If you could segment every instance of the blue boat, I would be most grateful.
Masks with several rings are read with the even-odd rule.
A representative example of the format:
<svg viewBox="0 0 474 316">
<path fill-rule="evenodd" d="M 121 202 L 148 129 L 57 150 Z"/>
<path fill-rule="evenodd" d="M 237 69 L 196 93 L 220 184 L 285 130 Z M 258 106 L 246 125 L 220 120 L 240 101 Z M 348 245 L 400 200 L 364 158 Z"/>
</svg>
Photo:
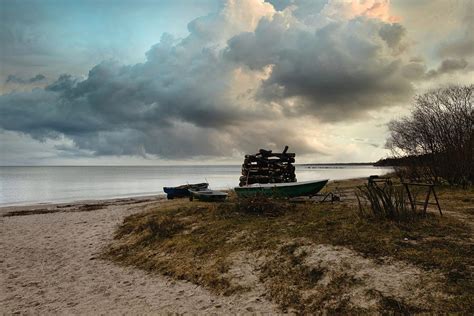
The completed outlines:
<svg viewBox="0 0 474 316">
<path fill-rule="evenodd" d="M 210 184 L 206 183 L 199 183 L 197 184 L 188 184 L 175 187 L 163 187 L 164 192 L 167 194 L 167 199 L 170 199 L 184 197 L 188 197 L 192 194 L 190 194 L 189 190 L 197 191 L 206 190 Z"/>
</svg>

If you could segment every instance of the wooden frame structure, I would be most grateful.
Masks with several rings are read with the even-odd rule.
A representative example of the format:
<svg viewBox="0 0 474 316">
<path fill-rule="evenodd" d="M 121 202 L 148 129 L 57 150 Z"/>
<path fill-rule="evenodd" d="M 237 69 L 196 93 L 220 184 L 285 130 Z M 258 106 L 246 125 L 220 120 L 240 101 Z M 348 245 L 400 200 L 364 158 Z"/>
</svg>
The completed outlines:
<svg viewBox="0 0 474 316">
<path fill-rule="evenodd" d="M 435 189 L 435 184 L 423 183 L 402 182 L 401 184 L 403 185 L 407 193 L 411 208 L 413 212 L 416 212 L 416 205 L 423 205 L 423 213 L 426 214 L 427 209 L 428 205 L 437 205 L 438 209 L 441 216 L 443 215 Z M 378 175 L 373 175 L 368 178 L 368 186 L 374 186 L 378 187 L 384 191 L 386 186 L 392 186 L 392 182 L 390 178 L 386 178 L 377 176 Z M 426 196 L 424 202 L 417 202 L 414 197 L 410 188 L 411 186 L 418 187 L 427 187 Z M 429 201 L 432 192 L 435 199 L 435 203 L 430 203 Z M 380 187 L 379 184 L 383 184 L 383 187 Z"/>
<path fill-rule="evenodd" d="M 407 192 L 411 207 L 414 213 L 415 211 L 416 213 L 416 206 L 418 205 L 422 205 L 423 207 L 423 213 L 427 214 L 426 213 L 426 212 L 428 205 L 437 205 L 439 212 L 442 217 L 442 211 L 435 190 L 435 184 L 418 183 L 402 182 L 402 184 L 405 188 L 406 192 Z M 424 202 L 417 202 L 413 197 L 410 190 L 410 186 L 425 187 L 427 188 L 426 197 Z M 436 203 L 429 203 L 429 200 L 431 193 L 432 192 L 435 199 Z"/>
</svg>

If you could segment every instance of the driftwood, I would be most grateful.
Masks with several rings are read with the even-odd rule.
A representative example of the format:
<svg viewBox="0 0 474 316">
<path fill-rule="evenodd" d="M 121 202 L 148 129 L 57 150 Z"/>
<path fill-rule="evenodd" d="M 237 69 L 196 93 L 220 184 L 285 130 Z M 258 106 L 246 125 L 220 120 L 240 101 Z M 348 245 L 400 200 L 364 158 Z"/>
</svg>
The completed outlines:
<svg viewBox="0 0 474 316">
<path fill-rule="evenodd" d="M 259 149 L 259 152 L 254 155 L 246 155 L 242 167 L 242 174 L 239 185 L 243 186 L 256 183 L 275 183 L 296 182 L 295 169 L 292 163 L 295 163 L 295 153 L 287 153 L 288 146 L 286 146 L 282 153 L 274 153 L 270 150 Z"/>
</svg>

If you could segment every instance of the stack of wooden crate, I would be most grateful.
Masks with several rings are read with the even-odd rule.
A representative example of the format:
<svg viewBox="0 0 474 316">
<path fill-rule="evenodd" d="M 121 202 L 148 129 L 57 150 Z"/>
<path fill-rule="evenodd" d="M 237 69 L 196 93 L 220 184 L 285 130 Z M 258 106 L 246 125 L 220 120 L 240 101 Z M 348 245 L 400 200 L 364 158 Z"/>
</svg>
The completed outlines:
<svg viewBox="0 0 474 316">
<path fill-rule="evenodd" d="M 293 164 L 295 161 L 295 153 L 287 153 L 288 147 L 287 145 L 282 153 L 274 153 L 270 150 L 260 149 L 258 153 L 254 155 L 246 155 L 242 167 L 242 175 L 240 178 L 239 186 L 243 186 L 256 183 L 279 183 L 296 182 L 295 168 Z"/>
</svg>

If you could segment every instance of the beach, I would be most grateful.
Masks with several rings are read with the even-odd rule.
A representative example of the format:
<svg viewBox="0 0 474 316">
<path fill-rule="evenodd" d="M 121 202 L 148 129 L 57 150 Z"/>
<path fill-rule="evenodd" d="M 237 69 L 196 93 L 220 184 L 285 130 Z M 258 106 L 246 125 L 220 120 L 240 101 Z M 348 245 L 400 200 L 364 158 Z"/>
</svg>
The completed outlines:
<svg viewBox="0 0 474 316">
<path fill-rule="evenodd" d="M 280 204 L 288 210 L 274 218 L 233 212 L 233 202 L 217 203 L 190 202 L 186 199 L 167 200 L 160 195 L 143 197 L 0 207 L 0 250 L 3 255 L 0 261 L 0 314 L 105 314 L 208 313 L 229 314 L 299 312 L 305 311 L 374 312 L 381 311 L 418 312 L 467 311 L 470 307 L 470 284 L 473 211 L 474 192 L 442 188 L 439 195 L 445 216 L 440 217 L 433 208 L 428 219 L 403 225 L 359 219 L 353 213 L 355 187 L 364 183 L 365 179 L 331 181 L 326 189 L 338 193 L 343 201 L 331 203 Z M 170 225 L 183 224 L 181 229 L 167 237 L 141 241 L 135 238 L 149 237 L 148 226 L 144 232 L 140 223 L 158 222 L 164 217 Z"/>
<path fill-rule="evenodd" d="M 474 315 L 474 99 L 473 0 L 441 1 L 365 0 L 154 0 L 76 1 L 0 0 L 0 40 L 0 315 L 250 315 L 452 315 Z"/>
<path fill-rule="evenodd" d="M 250 293 L 228 297 L 216 295 L 205 289 L 189 282 L 176 280 L 129 267 L 124 267 L 99 258 L 102 250 L 112 239 L 117 225 L 121 223 L 124 217 L 147 209 L 165 201 L 159 197 L 147 197 L 55 204 L 43 204 L 0 208 L 0 248 L 3 255 L 0 262 L 2 290 L 0 300 L 0 314 L 113 314 L 182 313 L 223 313 L 276 312 L 276 306 L 257 295 Z M 16 216 L 3 216 L 13 211 Z"/>
</svg>

